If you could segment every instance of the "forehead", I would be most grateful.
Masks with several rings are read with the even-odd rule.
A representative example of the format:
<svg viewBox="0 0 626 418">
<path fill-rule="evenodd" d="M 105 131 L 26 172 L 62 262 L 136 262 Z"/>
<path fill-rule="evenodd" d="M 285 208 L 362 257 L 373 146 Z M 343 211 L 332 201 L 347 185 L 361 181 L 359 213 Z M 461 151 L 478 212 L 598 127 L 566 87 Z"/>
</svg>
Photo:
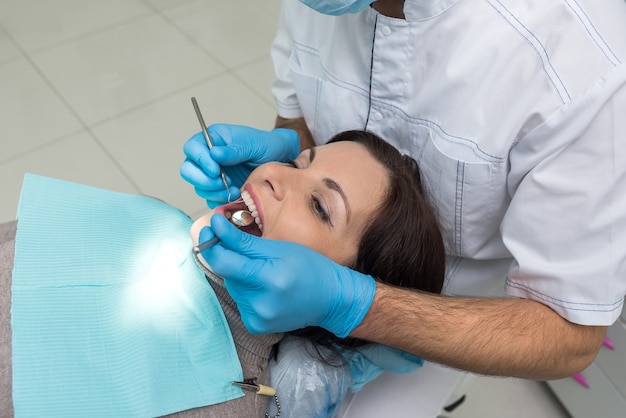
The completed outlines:
<svg viewBox="0 0 626 418">
<path fill-rule="evenodd" d="M 316 155 L 312 167 L 316 165 L 322 171 L 324 176 L 335 180 L 343 190 L 349 200 L 353 210 L 360 208 L 368 210 L 380 204 L 388 184 L 388 176 L 386 170 L 378 160 L 362 145 L 355 142 L 344 141 L 316 147 Z"/>
<path fill-rule="evenodd" d="M 369 161 L 362 163 L 364 164 L 371 165 L 375 163 L 379 164 L 370 153 L 365 146 L 359 143 L 350 141 L 341 141 L 322 145 L 315 147 L 316 155 L 316 162 L 318 157 L 325 163 L 337 162 L 342 160 L 348 164 L 353 163 L 359 164 L 359 158 L 365 158 Z"/>
</svg>

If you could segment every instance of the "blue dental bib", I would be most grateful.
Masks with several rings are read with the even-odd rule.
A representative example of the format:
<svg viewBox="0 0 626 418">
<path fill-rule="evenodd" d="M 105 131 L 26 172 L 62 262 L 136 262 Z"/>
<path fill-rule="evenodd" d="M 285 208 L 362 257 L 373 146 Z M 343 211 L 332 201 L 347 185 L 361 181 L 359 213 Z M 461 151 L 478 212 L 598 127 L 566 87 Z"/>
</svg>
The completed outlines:
<svg viewBox="0 0 626 418">
<path fill-rule="evenodd" d="M 19 204 L 12 291 L 13 395 L 15 417 L 154 417 L 243 397 L 242 391 L 230 383 L 244 379 L 231 334 L 215 293 L 194 261 L 189 229 L 193 221 L 179 210 L 152 198 L 115 192 L 33 175 L 26 175 Z"/>
</svg>

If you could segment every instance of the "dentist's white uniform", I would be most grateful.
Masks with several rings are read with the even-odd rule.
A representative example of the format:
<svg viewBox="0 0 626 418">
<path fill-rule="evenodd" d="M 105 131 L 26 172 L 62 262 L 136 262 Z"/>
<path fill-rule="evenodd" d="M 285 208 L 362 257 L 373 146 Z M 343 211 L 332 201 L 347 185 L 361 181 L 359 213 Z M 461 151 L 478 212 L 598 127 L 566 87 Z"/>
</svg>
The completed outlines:
<svg viewBox="0 0 626 418">
<path fill-rule="evenodd" d="M 316 141 L 321 144 L 343 129 L 366 129 L 377 133 L 417 160 L 444 229 L 449 257 L 445 293 L 456 295 L 507 295 L 535 300 L 547 305 L 571 322 L 587 325 L 610 325 L 620 313 L 626 288 L 626 3 L 620 0 L 405 0 L 405 19 L 389 18 L 368 7 L 359 13 L 335 17 L 319 14 L 296 0 L 285 0 L 277 36 L 272 51 L 276 75 L 273 91 L 280 116 L 288 118 L 304 117 Z M 344 417 L 405 416 L 436 416 L 460 375 L 449 369 L 429 364 L 411 376 L 382 376 L 344 404 Z"/>
</svg>

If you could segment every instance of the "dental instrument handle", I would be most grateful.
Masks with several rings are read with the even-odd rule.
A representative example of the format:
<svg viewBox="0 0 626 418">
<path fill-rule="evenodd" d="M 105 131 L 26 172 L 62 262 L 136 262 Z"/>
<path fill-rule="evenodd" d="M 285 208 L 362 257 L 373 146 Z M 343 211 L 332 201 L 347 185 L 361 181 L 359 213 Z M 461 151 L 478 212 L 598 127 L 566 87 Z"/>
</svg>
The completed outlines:
<svg viewBox="0 0 626 418">
<path fill-rule="evenodd" d="M 204 250 L 216 244 L 220 241 L 218 237 L 213 237 L 213 238 L 205 242 L 200 244 L 193 247 L 193 250 L 194 254 L 198 255 L 199 254 Z"/>
<path fill-rule="evenodd" d="M 196 114 L 199 122 L 201 126 L 202 131 L 208 147 L 210 149 L 212 149 L 214 145 L 209 135 L 202 115 L 200 111 L 199 106 L 195 97 L 192 97 L 191 100 Z M 220 166 L 220 175 L 225 187 L 228 194 L 227 199 L 229 203 L 231 200 L 231 196 L 227 180 L 224 172 Z"/>
</svg>

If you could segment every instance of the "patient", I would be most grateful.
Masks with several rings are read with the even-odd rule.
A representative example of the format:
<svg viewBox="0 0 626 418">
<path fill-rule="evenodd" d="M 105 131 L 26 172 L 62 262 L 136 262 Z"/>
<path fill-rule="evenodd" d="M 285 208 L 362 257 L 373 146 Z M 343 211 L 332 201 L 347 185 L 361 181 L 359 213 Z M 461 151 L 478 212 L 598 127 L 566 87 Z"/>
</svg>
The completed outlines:
<svg viewBox="0 0 626 418">
<path fill-rule="evenodd" d="M 192 228 L 192 237 L 196 239 L 202 227 L 209 224 L 213 213 L 229 215 L 235 211 L 248 208 L 255 216 L 255 223 L 242 230 L 265 238 L 292 241 L 305 245 L 325 255 L 336 262 L 372 276 L 388 284 L 437 293 L 441 291 L 444 274 L 444 250 L 437 222 L 424 198 L 417 165 L 413 159 L 401 156 L 397 150 L 373 134 L 360 131 L 347 131 L 337 135 L 326 145 L 304 151 L 290 164 L 270 163 L 255 169 L 243 186 L 242 196 L 244 201 L 219 207 L 196 221 Z M 316 364 L 315 369 L 325 373 L 325 392 L 314 400 L 309 390 L 292 390 L 294 385 L 280 384 L 286 380 L 272 377 L 272 384 L 277 387 L 283 408 L 283 416 L 302 417 L 302 403 L 324 402 L 324 412 L 339 403 L 341 394 L 328 388 L 331 376 L 336 374 L 339 381 L 346 373 L 340 369 L 346 356 L 337 354 L 335 347 L 357 347 L 364 343 L 350 338 L 342 340 L 322 328 L 311 327 L 291 333 L 312 340 L 315 345 L 289 340 L 289 347 L 314 348 L 313 356 L 297 355 L 300 362 L 304 357 L 309 367 L 316 355 L 331 366 Z M 271 363 L 280 374 L 289 373 L 283 364 L 295 360 L 284 353 Z M 301 367 L 298 384 L 310 388 L 316 379 L 304 382 L 310 371 Z M 288 401 L 299 402 L 300 408 L 290 410 Z M 230 323 L 231 328 L 243 328 L 237 314 L 238 325 Z"/>
<path fill-rule="evenodd" d="M 444 249 L 436 220 L 423 195 L 416 163 L 411 159 L 402 156 L 391 146 L 372 134 L 359 131 L 349 131 L 337 135 L 328 144 L 304 151 L 292 164 L 268 163 L 257 168 L 250 176 L 243 188 L 244 203 L 235 203 L 216 208 L 213 212 L 227 215 L 240 208 L 249 208 L 255 216 L 255 223 L 243 229 L 250 233 L 272 239 L 288 240 L 306 245 L 340 263 L 370 275 L 386 283 L 432 292 L 441 292 L 444 272 Z M 218 278 L 200 263 L 217 295 L 230 327 L 245 378 L 254 377 L 257 383 L 269 384 L 268 363 L 274 345 L 281 339 L 282 335 L 253 336 L 247 332 L 238 315 L 236 307 Z M 16 222 L 0 226 L 0 410 L 12 416 L 11 383 L 11 363 L 10 292 Z M 220 404 L 184 411 L 173 415 L 183 417 L 230 416 L 264 416 L 268 398 L 247 392 L 244 397 Z M 320 329 L 312 328 L 299 332 L 319 344 L 339 343 L 348 346 L 359 345 L 349 339 L 342 341 Z M 195 244 L 200 229 L 210 222 L 212 212 L 194 222 L 191 233 Z"/>
</svg>

